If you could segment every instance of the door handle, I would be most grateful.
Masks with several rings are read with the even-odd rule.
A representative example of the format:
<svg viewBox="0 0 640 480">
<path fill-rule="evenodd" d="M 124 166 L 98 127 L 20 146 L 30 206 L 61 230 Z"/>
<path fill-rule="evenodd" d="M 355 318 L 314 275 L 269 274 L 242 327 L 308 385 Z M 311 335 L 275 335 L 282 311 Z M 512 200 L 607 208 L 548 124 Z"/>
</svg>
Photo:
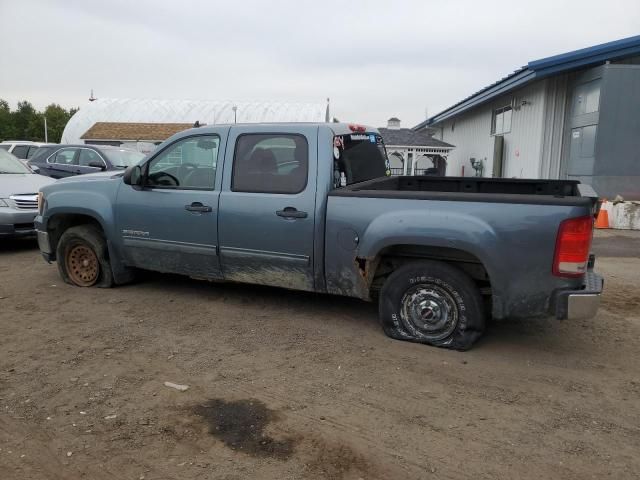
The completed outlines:
<svg viewBox="0 0 640 480">
<path fill-rule="evenodd" d="M 194 212 L 207 213 L 212 211 L 212 207 L 207 205 L 204 205 L 200 202 L 193 202 L 193 203 L 189 205 L 185 205 L 185 209 L 188 211 Z"/>
<path fill-rule="evenodd" d="M 308 216 L 307 212 L 302 211 L 298 211 L 295 207 L 287 207 L 282 210 L 280 210 L 276 211 L 276 214 L 281 217 L 288 218 L 305 218 Z"/>
</svg>

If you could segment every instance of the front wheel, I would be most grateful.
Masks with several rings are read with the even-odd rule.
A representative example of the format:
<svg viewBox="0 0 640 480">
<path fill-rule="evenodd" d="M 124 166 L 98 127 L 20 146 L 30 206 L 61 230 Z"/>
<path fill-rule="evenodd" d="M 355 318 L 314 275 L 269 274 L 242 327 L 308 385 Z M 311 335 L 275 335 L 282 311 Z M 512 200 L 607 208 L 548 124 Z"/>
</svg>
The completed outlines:
<svg viewBox="0 0 640 480">
<path fill-rule="evenodd" d="M 86 287 L 96 286 L 101 287 L 110 287 L 113 283 L 113 277 L 111 268 L 108 258 L 108 253 L 106 243 L 100 231 L 92 225 L 81 225 L 67 229 L 62 235 L 58 243 L 56 254 L 59 272 L 65 282 L 75 286 Z"/>
<path fill-rule="evenodd" d="M 459 350 L 468 350 L 483 333 L 485 323 L 483 301 L 478 289 L 469 276 L 459 269 L 444 262 L 432 261 L 416 261 L 398 268 L 386 280 L 380 293 L 379 304 L 379 316 L 385 333 L 392 338 Z"/>
</svg>

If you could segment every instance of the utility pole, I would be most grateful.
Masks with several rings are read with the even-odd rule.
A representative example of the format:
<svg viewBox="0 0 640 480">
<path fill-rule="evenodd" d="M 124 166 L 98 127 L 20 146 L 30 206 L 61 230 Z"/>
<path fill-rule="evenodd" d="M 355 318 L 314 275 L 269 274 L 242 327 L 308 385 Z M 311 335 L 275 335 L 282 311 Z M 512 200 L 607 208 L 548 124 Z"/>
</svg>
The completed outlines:
<svg viewBox="0 0 640 480">
<path fill-rule="evenodd" d="M 232 109 L 234 113 L 234 124 L 237 123 L 237 107 L 235 104 L 232 108 Z"/>
<path fill-rule="evenodd" d="M 45 136 L 44 134 L 45 142 L 46 143 L 48 143 L 48 137 L 47 120 L 45 115 L 44 117 L 44 130 Z"/>
</svg>

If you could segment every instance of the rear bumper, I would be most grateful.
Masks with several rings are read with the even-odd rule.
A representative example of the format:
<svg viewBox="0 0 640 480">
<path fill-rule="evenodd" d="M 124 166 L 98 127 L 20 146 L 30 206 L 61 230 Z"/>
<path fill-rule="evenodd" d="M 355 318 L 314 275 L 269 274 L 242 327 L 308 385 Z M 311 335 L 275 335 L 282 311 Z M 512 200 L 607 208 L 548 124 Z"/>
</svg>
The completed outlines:
<svg viewBox="0 0 640 480">
<path fill-rule="evenodd" d="M 595 316 L 599 307 L 604 282 L 603 278 L 590 269 L 585 275 L 583 289 L 575 290 L 565 290 L 561 291 L 556 294 L 556 319 L 584 319 L 591 318 Z"/>
</svg>

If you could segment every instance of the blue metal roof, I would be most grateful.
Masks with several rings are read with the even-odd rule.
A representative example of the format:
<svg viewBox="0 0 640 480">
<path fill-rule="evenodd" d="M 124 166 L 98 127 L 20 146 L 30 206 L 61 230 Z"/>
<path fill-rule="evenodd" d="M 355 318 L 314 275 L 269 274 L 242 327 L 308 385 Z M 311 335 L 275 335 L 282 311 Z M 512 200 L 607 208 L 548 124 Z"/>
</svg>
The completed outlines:
<svg viewBox="0 0 640 480">
<path fill-rule="evenodd" d="M 529 62 L 526 66 L 520 68 L 511 74 L 488 86 L 455 104 L 447 109 L 413 127 L 414 130 L 438 123 L 473 108 L 494 98 L 507 93 L 532 81 L 586 67 L 601 64 L 608 61 L 636 55 L 640 55 L 640 35 L 577 50 Z"/>
</svg>

